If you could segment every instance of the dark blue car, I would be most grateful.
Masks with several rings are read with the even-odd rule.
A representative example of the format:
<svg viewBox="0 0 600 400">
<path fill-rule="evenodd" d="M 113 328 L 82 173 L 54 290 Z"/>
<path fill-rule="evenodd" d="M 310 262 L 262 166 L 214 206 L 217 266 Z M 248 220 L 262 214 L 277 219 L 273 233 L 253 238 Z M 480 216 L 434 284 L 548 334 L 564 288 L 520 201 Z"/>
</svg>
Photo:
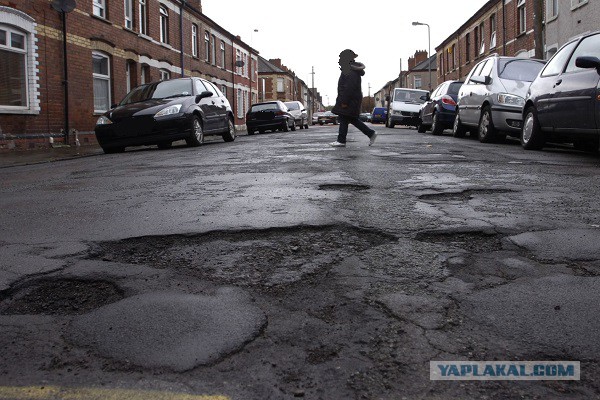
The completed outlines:
<svg viewBox="0 0 600 400">
<path fill-rule="evenodd" d="M 385 123 L 387 119 L 387 109 L 383 107 L 376 107 L 373 109 L 371 122 L 374 123 Z"/>
<path fill-rule="evenodd" d="M 462 81 L 446 81 L 439 85 L 428 98 L 421 108 L 419 115 L 420 120 L 418 127 L 418 132 L 423 133 L 430 129 L 434 135 L 438 135 L 442 134 L 443 130 L 453 126 L 456 113 L 456 107 L 459 90 L 463 83 Z"/>
</svg>

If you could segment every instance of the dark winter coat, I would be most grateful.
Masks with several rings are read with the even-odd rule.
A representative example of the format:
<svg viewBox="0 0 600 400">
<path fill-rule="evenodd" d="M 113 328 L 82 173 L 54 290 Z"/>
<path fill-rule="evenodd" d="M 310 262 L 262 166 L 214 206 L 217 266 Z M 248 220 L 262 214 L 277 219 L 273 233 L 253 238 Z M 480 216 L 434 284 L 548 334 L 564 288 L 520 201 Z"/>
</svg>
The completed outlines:
<svg viewBox="0 0 600 400">
<path fill-rule="evenodd" d="M 361 78 L 365 73 L 365 68 L 364 64 L 356 62 L 351 62 L 351 68 L 348 74 L 341 73 L 338 83 L 338 94 L 335 105 L 331 111 L 336 114 L 351 117 L 358 117 L 361 111 L 362 101 Z"/>
</svg>

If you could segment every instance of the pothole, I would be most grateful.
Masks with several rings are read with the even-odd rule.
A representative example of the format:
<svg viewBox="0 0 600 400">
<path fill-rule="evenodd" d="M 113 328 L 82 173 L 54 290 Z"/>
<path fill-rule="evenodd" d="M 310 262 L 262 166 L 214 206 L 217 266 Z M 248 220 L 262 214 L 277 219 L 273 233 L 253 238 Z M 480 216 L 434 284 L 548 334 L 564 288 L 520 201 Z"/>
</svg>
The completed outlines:
<svg viewBox="0 0 600 400">
<path fill-rule="evenodd" d="M 470 189 L 457 192 L 446 192 L 429 194 L 425 194 L 418 197 L 420 200 L 429 201 L 467 201 L 472 199 L 476 196 L 480 195 L 501 194 L 508 193 L 512 193 L 515 191 L 508 189 Z"/>
<path fill-rule="evenodd" d="M 467 251 L 476 253 L 481 252 L 487 252 L 498 251 L 502 249 L 501 237 L 496 232 L 480 231 L 461 231 L 451 230 L 449 231 L 426 231 L 417 233 L 415 238 L 420 241 L 447 245 L 461 248 Z"/>
<path fill-rule="evenodd" d="M 215 231 L 202 234 L 138 237 L 123 240 L 98 243 L 90 257 L 111 261 L 146 265 L 157 268 L 174 269 L 197 278 L 241 286 L 272 286 L 289 284 L 316 273 L 348 256 L 362 252 L 373 247 L 394 241 L 398 238 L 384 232 L 342 225 L 332 226 L 300 226 L 285 228 L 273 228 L 261 230 Z"/>
<path fill-rule="evenodd" d="M 355 184 L 323 184 L 319 185 L 319 190 L 326 190 L 347 191 L 365 191 L 370 189 L 371 187 L 369 185 Z"/>
<path fill-rule="evenodd" d="M 58 280 L 46 280 L 29 281 L 27 284 L 12 290 L 6 294 L 0 304 L 0 314 L 7 315 L 65 315 L 82 314 L 111 303 L 118 301 L 124 297 L 122 290 L 112 283 L 107 281 L 97 281 L 66 279 Z"/>
</svg>

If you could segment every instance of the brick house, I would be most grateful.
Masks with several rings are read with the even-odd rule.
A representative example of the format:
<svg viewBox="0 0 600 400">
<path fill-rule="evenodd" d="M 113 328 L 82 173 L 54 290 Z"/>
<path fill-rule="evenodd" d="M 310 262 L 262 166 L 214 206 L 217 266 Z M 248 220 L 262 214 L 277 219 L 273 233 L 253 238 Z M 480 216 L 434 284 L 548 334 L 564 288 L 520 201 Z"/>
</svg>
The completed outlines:
<svg viewBox="0 0 600 400">
<path fill-rule="evenodd" d="M 600 20 L 600 2 L 596 1 L 580 0 L 546 0 L 545 15 L 545 38 L 544 56 L 548 59 L 557 52 L 559 48 L 571 39 L 582 34 L 595 31 L 599 29 L 598 24 Z"/>
<path fill-rule="evenodd" d="M 227 96 L 236 116 L 235 124 L 239 128 L 244 127 L 246 107 L 258 96 L 258 52 L 230 33 L 202 13 L 201 0 L 78 0 L 76 9 L 66 15 L 68 80 L 68 127 L 78 132 L 79 139 L 82 143 L 95 141 L 93 130 L 98 116 L 123 97 L 133 86 L 153 81 L 181 76 L 182 69 L 185 76 L 199 76 L 215 83 Z M 51 0 L 34 0 L 28 1 L 0 0 L 0 148 L 47 146 L 51 137 L 56 142 L 65 141 L 65 104 L 62 21 L 62 15 L 51 7 Z M 68 132 L 69 141 L 73 144 L 74 132 Z"/>
<path fill-rule="evenodd" d="M 427 57 L 427 51 L 421 50 L 415 52 L 414 56 L 409 58 L 408 63 L 408 69 L 405 80 L 404 80 L 406 88 L 417 89 L 432 90 L 437 87 L 437 67 L 436 63 L 437 55 L 432 55 L 431 57 Z M 429 73 L 431 68 L 431 74 Z M 431 83 L 430 80 L 430 75 L 431 77 Z"/>
<path fill-rule="evenodd" d="M 438 63 L 438 81 L 442 82 L 447 80 L 464 79 L 471 69 L 477 62 L 490 54 L 497 53 L 501 55 L 530 58 L 534 56 L 536 51 L 534 33 L 534 3 L 542 0 L 490 0 L 436 48 Z"/>
</svg>

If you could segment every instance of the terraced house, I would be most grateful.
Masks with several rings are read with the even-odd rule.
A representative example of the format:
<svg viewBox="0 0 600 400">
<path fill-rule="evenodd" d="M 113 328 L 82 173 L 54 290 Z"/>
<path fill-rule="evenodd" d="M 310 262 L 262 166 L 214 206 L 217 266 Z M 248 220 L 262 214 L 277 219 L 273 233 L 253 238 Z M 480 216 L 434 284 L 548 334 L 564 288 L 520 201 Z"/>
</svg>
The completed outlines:
<svg viewBox="0 0 600 400">
<path fill-rule="evenodd" d="M 204 14 L 200 0 L 12 0 L 0 0 L 0 148 L 11 148 L 47 146 L 50 141 L 74 143 L 76 138 L 81 142 L 94 141 L 93 129 L 99 115 L 121 100 L 130 89 L 142 83 L 184 76 L 199 76 L 213 82 L 226 94 L 234 110 L 237 128 L 244 128 L 246 108 L 258 98 L 258 52 Z"/>
</svg>

